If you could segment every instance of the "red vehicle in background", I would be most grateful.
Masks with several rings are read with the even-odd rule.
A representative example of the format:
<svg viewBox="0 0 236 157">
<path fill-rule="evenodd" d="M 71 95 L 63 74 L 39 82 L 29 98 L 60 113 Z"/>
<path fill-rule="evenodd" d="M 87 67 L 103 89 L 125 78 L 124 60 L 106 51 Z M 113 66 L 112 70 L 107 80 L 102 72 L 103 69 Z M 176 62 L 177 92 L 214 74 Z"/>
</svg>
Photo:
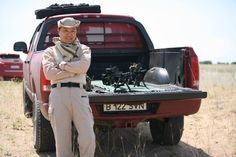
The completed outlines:
<svg viewBox="0 0 236 157">
<path fill-rule="evenodd" d="M 19 54 L 9 53 L 0 53 L 0 80 L 4 80 L 17 79 L 22 79 L 23 77 L 23 63 L 22 59 L 21 59 Z"/>
</svg>

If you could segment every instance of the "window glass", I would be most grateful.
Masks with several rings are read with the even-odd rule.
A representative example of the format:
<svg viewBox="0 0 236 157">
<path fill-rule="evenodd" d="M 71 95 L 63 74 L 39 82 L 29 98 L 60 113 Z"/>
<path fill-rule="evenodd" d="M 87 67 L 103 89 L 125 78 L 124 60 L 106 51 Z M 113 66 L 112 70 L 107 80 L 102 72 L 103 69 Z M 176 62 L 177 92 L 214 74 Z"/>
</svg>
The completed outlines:
<svg viewBox="0 0 236 157">
<path fill-rule="evenodd" d="M 0 54 L 0 58 L 3 59 L 19 59 L 20 57 L 20 55 L 14 54 Z"/>
<path fill-rule="evenodd" d="M 81 43 L 85 44 L 92 48 L 142 48 L 144 47 L 142 39 L 139 32 L 138 32 L 137 28 L 130 24 L 126 23 L 116 23 L 113 22 L 109 23 L 81 23 L 80 27 L 78 29 L 78 33 L 77 35 Z M 52 41 L 53 37 L 54 37 L 58 36 L 57 27 L 56 25 L 49 28 L 48 32 L 44 41 L 44 48 L 54 45 Z"/>
</svg>

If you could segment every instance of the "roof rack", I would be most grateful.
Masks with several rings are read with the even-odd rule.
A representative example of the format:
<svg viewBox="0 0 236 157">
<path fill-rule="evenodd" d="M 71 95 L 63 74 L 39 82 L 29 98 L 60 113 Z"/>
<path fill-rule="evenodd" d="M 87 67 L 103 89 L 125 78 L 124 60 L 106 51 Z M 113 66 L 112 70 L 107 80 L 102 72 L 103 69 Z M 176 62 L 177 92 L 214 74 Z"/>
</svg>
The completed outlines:
<svg viewBox="0 0 236 157">
<path fill-rule="evenodd" d="M 60 4 L 55 3 L 44 9 L 41 9 L 35 10 L 36 19 L 42 19 L 49 16 L 65 14 L 82 13 L 101 13 L 100 5 L 91 5 L 83 3 L 79 4 L 80 5 L 75 5 L 71 3 L 72 4 L 64 4 L 58 5 Z"/>
</svg>

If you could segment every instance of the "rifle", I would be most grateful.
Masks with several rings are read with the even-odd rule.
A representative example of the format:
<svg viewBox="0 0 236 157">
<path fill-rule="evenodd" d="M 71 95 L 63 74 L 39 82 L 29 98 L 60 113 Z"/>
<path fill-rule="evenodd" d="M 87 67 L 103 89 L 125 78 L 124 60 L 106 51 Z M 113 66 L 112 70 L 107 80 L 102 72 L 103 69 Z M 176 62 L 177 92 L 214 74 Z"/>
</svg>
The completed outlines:
<svg viewBox="0 0 236 157">
<path fill-rule="evenodd" d="M 132 63 L 129 68 L 129 72 L 125 72 L 119 71 L 119 69 L 115 66 L 107 68 L 105 70 L 106 73 L 102 74 L 102 81 L 104 85 L 113 86 L 115 87 L 114 92 L 117 92 L 117 89 L 121 87 L 122 86 L 126 85 L 130 92 L 132 91 L 129 85 L 140 86 L 141 84 L 140 85 L 141 81 L 146 88 L 147 88 L 143 80 L 145 74 L 147 70 L 146 69 L 142 69 L 141 64 L 133 63 Z"/>
</svg>

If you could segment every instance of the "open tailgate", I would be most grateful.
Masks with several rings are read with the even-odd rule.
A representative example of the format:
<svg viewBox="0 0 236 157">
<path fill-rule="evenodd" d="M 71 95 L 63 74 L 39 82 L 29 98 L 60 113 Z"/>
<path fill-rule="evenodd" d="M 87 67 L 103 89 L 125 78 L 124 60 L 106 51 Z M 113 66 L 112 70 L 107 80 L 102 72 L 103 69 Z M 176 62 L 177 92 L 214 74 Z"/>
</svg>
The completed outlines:
<svg viewBox="0 0 236 157">
<path fill-rule="evenodd" d="M 112 103 L 125 101 L 129 102 L 152 101 L 159 101 L 176 100 L 197 99 L 202 99 L 207 97 L 207 92 L 192 89 L 188 88 L 185 88 L 170 84 L 158 85 L 154 84 L 146 83 L 146 87 L 130 86 L 128 87 L 132 90 L 130 92 L 125 86 L 117 92 L 114 92 L 114 87 L 102 85 L 101 82 L 97 82 L 92 92 L 89 92 L 89 99 L 91 103 L 95 103 L 114 102 Z M 100 83 L 101 85 L 98 84 Z"/>
</svg>

